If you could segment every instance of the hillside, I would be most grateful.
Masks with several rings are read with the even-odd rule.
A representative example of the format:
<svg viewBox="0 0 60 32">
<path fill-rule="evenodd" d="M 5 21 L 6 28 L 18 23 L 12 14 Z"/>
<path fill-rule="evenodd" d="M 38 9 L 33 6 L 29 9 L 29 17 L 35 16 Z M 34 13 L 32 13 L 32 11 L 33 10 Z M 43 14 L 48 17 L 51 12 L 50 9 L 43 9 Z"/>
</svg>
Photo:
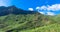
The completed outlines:
<svg viewBox="0 0 60 32">
<path fill-rule="evenodd" d="M 58 28 L 56 29 L 60 29 L 60 25 L 59 27 L 60 23 L 60 15 L 52 16 L 44 15 L 35 11 L 26 11 L 18 8 L 14 6 L 5 7 L 1 6 L 3 7 L 0 7 L 0 32 L 22 32 L 20 31 L 24 32 L 26 29 L 26 32 L 30 32 L 28 31 L 32 32 L 38 32 L 42 31 L 43 32 L 42 30 L 47 29 L 51 29 L 49 28 L 54 29 Z M 56 26 L 56 27 L 57 28 L 52 28 L 55 27 Z M 56 25 L 58 24 L 58 26 Z M 3 12 L 3 13 L 2 14 L 2 12 Z M 49 27 L 48 28 L 48 26 L 49 26 Z M 41 28 L 41 29 L 40 30 L 40 28 Z M 34 31 L 32 31 L 32 30 L 33 30 Z M 56 24 L 56 23 L 57 23 L 57 24 Z"/>
<path fill-rule="evenodd" d="M 60 32 L 60 24 L 53 24 L 51 25 L 40 27 L 34 29 L 22 31 L 19 32 Z"/>
</svg>

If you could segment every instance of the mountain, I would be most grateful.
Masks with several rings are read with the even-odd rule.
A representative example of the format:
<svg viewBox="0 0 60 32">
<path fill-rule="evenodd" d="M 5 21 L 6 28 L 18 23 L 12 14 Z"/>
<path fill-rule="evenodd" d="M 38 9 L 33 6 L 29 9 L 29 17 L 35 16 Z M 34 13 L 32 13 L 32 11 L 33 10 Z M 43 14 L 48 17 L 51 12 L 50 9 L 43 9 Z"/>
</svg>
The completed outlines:
<svg viewBox="0 0 60 32">
<path fill-rule="evenodd" d="M 13 5 L 13 6 L 6 7 L 2 6 L 0 8 L 0 16 L 11 14 L 32 14 L 37 12 L 35 11 L 29 11 L 23 10 L 18 8 Z"/>
<path fill-rule="evenodd" d="M 0 32 L 44 32 L 45 31 L 50 32 L 54 32 L 58 31 L 59 32 L 60 32 L 59 28 L 60 30 L 60 15 L 54 16 L 52 16 L 44 15 L 35 11 L 28 11 L 21 9 L 18 8 L 14 6 L 11 6 L 7 7 L 1 6 L 0 9 Z M 52 29 L 54 30 L 51 30 Z M 55 31 L 55 30 L 56 30 L 56 31 Z"/>
</svg>

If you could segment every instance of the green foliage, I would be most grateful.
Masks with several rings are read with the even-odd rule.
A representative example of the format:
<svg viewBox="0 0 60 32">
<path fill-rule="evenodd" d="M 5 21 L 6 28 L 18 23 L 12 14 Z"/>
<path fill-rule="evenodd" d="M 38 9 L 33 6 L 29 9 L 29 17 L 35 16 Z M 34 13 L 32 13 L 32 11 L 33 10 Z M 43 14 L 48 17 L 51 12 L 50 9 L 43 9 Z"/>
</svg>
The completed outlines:
<svg viewBox="0 0 60 32">
<path fill-rule="evenodd" d="M 59 31 L 58 29 L 60 29 L 60 26 L 59 25 L 60 25 L 60 15 L 57 15 L 57 16 L 47 16 L 47 15 L 43 15 L 39 13 L 35 13 L 35 14 L 19 14 L 19 15 L 15 15 L 15 14 L 9 14 L 10 15 L 2 16 L 0 17 L 0 31 L 2 31 L 2 32 L 21 32 L 22 31 L 22 32 L 29 32 L 30 31 L 30 32 L 44 32 L 45 31 L 45 32 L 47 31 L 47 32 L 52 32 L 53 31 L 53 32 L 56 32 L 55 30 L 58 30 Z M 57 24 L 54 24 L 57 23 Z M 53 30 L 50 29 L 53 29 Z M 53 24 L 53 25 L 52 25 Z M 58 26 L 57 25 L 58 25 Z M 56 26 L 56 27 L 55 27 Z M 58 28 L 57 27 L 58 27 Z M 26 30 L 26 31 L 25 30 Z M 54 30 L 54 31 L 53 30 Z"/>
<path fill-rule="evenodd" d="M 21 31 L 19 32 L 60 32 L 60 24 L 53 24 L 51 25 L 40 27 L 33 29 Z"/>
</svg>

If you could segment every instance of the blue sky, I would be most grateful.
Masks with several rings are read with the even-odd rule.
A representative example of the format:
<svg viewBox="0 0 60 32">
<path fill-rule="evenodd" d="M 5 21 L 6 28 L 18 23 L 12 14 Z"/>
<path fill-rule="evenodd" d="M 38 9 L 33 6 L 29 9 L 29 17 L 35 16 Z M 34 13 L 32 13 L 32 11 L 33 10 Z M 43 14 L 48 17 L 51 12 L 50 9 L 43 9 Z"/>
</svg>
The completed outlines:
<svg viewBox="0 0 60 32">
<path fill-rule="evenodd" d="M 9 6 L 14 5 L 19 8 L 26 10 L 28 10 L 29 7 L 29 10 L 39 10 L 40 13 L 45 14 L 49 14 L 47 15 L 52 14 L 50 15 L 60 14 L 60 10 L 59 12 L 60 8 L 59 10 L 60 2 L 60 0 L 0 0 L 0 6 Z M 55 8 L 55 6 L 56 6 L 56 7 Z M 42 9 L 42 7 L 43 7 L 43 8 Z M 37 8 L 39 9 L 36 9 Z M 54 11 L 54 9 L 55 9 L 55 10 Z"/>
</svg>

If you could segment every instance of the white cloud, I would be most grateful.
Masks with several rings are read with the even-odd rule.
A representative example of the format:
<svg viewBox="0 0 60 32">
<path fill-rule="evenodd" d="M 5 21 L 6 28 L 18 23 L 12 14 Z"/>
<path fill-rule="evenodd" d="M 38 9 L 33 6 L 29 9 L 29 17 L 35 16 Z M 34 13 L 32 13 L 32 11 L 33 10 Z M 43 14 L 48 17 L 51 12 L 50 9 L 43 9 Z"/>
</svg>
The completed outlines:
<svg viewBox="0 0 60 32">
<path fill-rule="evenodd" d="M 40 7 L 36 7 L 36 9 L 40 9 Z"/>
<path fill-rule="evenodd" d="M 45 7 L 45 5 L 38 7 L 36 7 L 36 9 L 39 13 L 48 15 L 52 15 L 52 16 L 57 14 L 53 13 L 57 11 L 60 11 L 60 4 L 54 4 L 52 5 L 46 5 Z M 33 8 L 29 8 L 28 10 L 33 11 Z M 51 11 L 55 11 L 53 12 L 49 12 Z M 45 12 L 44 13 L 44 11 L 45 11 Z"/>
<path fill-rule="evenodd" d="M 60 4 L 56 4 L 52 5 L 50 7 L 50 5 L 38 7 L 35 8 L 41 10 L 53 11 L 59 11 L 60 9 Z"/>
<path fill-rule="evenodd" d="M 0 6 L 7 6 L 5 7 L 9 6 L 11 5 L 7 5 L 11 3 L 10 0 L 0 0 Z"/>
<path fill-rule="evenodd" d="M 55 4 L 51 6 L 48 5 L 47 11 L 48 10 L 56 11 L 60 10 L 60 4 Z"/>
<path fill-rule="evenodd" d="M 45 14 L 44 12 L 40 12 L 38 13 Z"/>
<path fill-rule="evenodd" d="M 40 10 L 47 10 L 47 7 L 46 6 L 42 6 L 41 5 Z"/>
<path fill-rule="evenodd" d="M 6 3 L 1 0 L 0 1 L 0 6 L 6 6 Z"/>
<path fill-rule="evenodd" d="M 52 15 L 50 16 L 56 15 L 52 12 L 47 12 L 47 15 Z"/>
<path fill-rule="evenodd" d="M 33 8 L 28 8 L 28 10 L 33 11 Z"/>
</svg>

